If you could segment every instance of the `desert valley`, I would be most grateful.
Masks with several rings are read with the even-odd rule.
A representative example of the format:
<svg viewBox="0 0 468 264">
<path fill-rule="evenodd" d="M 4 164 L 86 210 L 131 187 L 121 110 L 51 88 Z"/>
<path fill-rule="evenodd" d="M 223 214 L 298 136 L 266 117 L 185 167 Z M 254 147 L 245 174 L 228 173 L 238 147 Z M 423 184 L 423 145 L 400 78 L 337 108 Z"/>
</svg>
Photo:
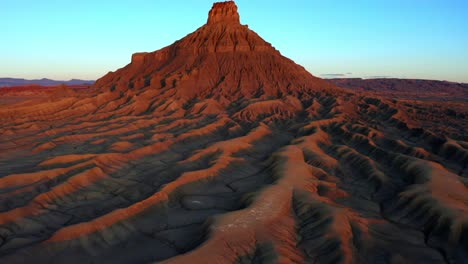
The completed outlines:
<svg viewBox="0 0 468 264">
<path fill-rule="evenodd" d="M 231 1 L 213 4 L 206 24 L 171 45 L 156 51 L 134 53 L 128 65 L 104 76 L 91 85 L 27 86 L 0 89 L 0 263 L 455 263 L 466 263 L 468 256 L 468 107 L 468 85 L 444 82 L 409 80 L 320 79 L 286 57 L 246 25 L 241 24 L 237 6 Z"/>
</svg>

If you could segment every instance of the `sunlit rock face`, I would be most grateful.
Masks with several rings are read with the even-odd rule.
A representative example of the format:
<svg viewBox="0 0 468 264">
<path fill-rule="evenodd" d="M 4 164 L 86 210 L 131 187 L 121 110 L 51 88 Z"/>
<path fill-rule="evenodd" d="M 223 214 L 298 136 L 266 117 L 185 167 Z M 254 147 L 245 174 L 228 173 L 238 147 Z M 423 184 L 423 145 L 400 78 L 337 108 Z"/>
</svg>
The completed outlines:
<svg viewBox="0 0 468 264">
<path fill-rule="evenodd" d="M 33 97 L 21 93 L 26 100 L 0 105 L 0 263 L 365 263 L 462 263 L 467 259 L 468 239 L 467 144 L 459 127 L 452 127 L 453 138 L 436 132 L 435 124 L 446 123 L 459 115 L 443 117 L 436 115 L 428 123 L 415 117 L 416 110 L 434 112 L 428 103 L 413 110 L 407 103 L 341 89 L 313 75 L 281 54 L 254 32 L 240 24 L 236 5 L 232 1 L 214 4 L 206 25 L 171 45 L 155 52 L 134 54 L 130 64 L 99 79 L 91 89 L 71 90 L 63 88 Z"/>
<path fill-rule="evenodd" d="M 235 23 L 240 24 L 240 17 L 238 12 L 238 8 L 234 1 L 225 1 L 227 2 L 223 2 L 215 3 L 209 13 L 209 16 L 207 24 L 213 24 L 222 22 L 223 23 Z"/>
</svg>

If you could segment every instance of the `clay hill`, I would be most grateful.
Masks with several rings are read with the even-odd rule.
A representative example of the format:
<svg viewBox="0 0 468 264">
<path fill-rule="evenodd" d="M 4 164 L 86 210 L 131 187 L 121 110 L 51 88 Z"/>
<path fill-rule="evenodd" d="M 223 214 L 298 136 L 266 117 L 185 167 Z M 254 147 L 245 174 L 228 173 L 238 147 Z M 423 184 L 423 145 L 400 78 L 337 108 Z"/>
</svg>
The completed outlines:
<svg viewBox="0 0 468 264">
<path fill-rule="evenodd" d="M 458 112 L 448 114 L 443 103 L 435 110 L 431 104 L 413 104 L 368 93 L 345 90 L 314 76 L 287 58 L 242 23 L 234 2 L 215 3 L 206 24 L 174 44 L 155 52 L 134 54 L 130 64 L 99 79 L 91 89 L 59 92 L 46 98 L 35 98 L 0 107 L 0 263 L 464 263 L 468 257 L 468 144 L 465 131 L 468 125 Z"/>
</svg>

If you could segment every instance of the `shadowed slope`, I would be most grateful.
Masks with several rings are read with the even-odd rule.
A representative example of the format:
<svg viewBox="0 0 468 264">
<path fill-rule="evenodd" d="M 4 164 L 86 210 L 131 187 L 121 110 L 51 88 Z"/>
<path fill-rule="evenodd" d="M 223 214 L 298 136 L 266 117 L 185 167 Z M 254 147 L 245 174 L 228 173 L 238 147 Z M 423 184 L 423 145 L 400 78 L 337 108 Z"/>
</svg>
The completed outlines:
<svg viewBox="0 0 468 264">
<path fill-rule="evenodd" d="M 164 49 L 151 53 L 134 55 L 131 64 L 98 80 L 93 89 L 84 93 L 59 93 L 46 99 L 0 107 L 0 263 L 154 263 L 373 263 L 462 263 L 468 256 L 468 194 L 467 187 L 468 142 L 434 133 L 434 122 L 428 123 L 401 109 L 401 102 L 343 91 L 311 75 L 275 50 L 252 31 L 239 24 L 237 8 L 233 2 L 214 4 L 207 24 L 185 38 Z M 465 136 L 453 128 L 459 139 Z"/>
</svg>

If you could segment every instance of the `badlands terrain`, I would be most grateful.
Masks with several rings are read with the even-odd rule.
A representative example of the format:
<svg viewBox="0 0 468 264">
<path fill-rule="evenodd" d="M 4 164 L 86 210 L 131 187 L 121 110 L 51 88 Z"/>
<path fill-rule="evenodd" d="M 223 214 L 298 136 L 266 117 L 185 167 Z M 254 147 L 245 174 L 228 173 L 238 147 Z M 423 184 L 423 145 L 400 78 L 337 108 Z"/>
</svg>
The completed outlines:
<svg viewBox="0 0 468 264">
<path fill-rule="evenodd" d="M 327 79 L 331 82 L 340 87 L 360 92 L 370 92 L 380 96 L 402 99 L 412 99 L 424 101 L 441 102 L 468 102 L 468 84 L 464 83 L 458 83 L 445 81 L 410 79 L 380 78 L 371 79 L 351 78 L 343 78 L 341 79 Z"/>
<path fill-rule="evenodd" d="M 0 263 L 375 263 L 465 263 L 468 258 L 468 154 L 466 101 L 459 108 L 443 102 L 436 104 L 380 96 L 371 91 L 356 91 L 342 88 L 312 75 L 279 52 L 246 26 L 242 25 L 234 2 L 215 3 L 206 24 L 173 44 L 155 52 L 134 54 L 130 64 L 101 78 L 89 89 L 59 88 L 41 94 L 27 93 L 0 104 Z"/>
</svg>

